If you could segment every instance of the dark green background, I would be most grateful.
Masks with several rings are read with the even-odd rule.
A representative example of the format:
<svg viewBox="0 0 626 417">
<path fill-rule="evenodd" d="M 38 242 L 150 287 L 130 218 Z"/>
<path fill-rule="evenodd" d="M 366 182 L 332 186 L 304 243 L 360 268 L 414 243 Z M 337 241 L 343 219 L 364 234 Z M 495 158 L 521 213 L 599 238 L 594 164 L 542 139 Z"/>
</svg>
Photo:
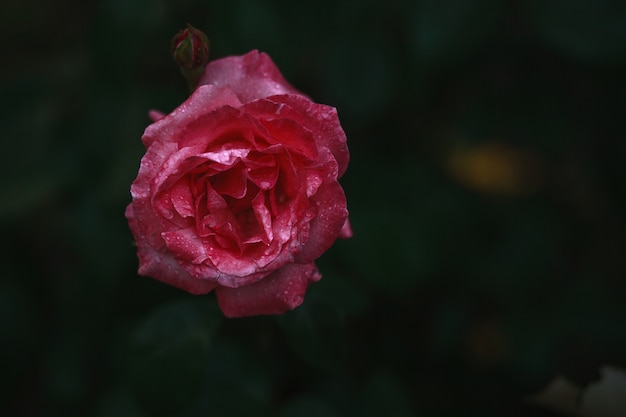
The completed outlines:
<svg viewBox="0 0 626 417">
<path fill-rule="evenodd" d="M 0 4 L 0 136 L 2 143 L 0 222 L 2 241 L 0 295 L 0 414 L 4 416 L 280 416 L 361 416 L 550 415 L 522 404 L 523 397 L 541 388 L 558 373 L 583 386 L 595 378 L 598 364 L 626 365 L 626 193 L 625 94 L 626 56 L 626 3 L 617 1 L 373 0 L 264 1 L 134 0 L 6 0 Z M 318 263 L 325 278 L 310 287 L 303 306 L 283 316 L 227 320 L 220 315 L 213 295 L 192 296 L 136 274 L 135 248 L 123 214 L 143 150 L 140 141 L 150 107 L 169 111 L 186 98 L 186 87 L 169 55 L 169 40 L 187 21 L 208 32 L 214 58 L 260 49 L 270 54 L 290 82 L 319 102 L 336 106 L 349 139 L 352 161 L 343 182 L 349 202 L 355 238 L 337 243 Z M 517 169 L 517 158 L 500 162 L 535 184 L 525 190 L 481 188 L 450 170 L 448 160 L 458 149 L 479 149 L 492 141 L 516 155 L 532 155 L 533 164 Z"/>
</svg>

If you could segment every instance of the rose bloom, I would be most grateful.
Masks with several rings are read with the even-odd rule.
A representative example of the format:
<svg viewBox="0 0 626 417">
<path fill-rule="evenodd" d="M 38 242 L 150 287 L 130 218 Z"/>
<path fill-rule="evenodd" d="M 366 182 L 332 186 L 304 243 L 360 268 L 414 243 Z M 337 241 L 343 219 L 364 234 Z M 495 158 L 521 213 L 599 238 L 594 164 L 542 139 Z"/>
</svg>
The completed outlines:
<svg viewBox="0 0 626 417">
<path fill-rule="evenodd" d="M 140 275 L 148 276 L 195 294 L 204 294 L 214 290 L 221 310 L 228 317 L 283 313 L 301 304 L 308 284 L 322 278 L 314 263 L 338 238 L 351 236 L 344 192 L 338 181 L 345 171 L 349 160 L 346 138 L 334 108 L 315 103 L 287 83 L 267 54 L 252 51 L 242 56 L 232 56 L 209 63 L 195 91 L 183 104 L 167 115 L 151 111 L 152 123 L 141 137 L 147 151 L 142 159 L 137 177 L 131 187 L 132 201 L 125 212 L 137 246 Z"/>
</svg>

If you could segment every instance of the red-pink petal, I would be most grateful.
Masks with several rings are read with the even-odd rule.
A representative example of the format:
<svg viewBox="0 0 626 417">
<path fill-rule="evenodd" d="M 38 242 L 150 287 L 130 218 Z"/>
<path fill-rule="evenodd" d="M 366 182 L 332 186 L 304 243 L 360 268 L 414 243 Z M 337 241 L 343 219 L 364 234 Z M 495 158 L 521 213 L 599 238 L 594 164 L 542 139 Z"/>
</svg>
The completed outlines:
<svg viewBox="0 0 626 417">
<path fill-rule="evenodd" d="M 345 195 L 341 186 L 336 182 L 331 182 L 321 186 L 315 196 L 310 199 L 316 204 L 318 211 L 316 217 L 311 220 L 308 236 L 308 240 L 302 250 L 296 257 L 296 261 L 304 263 L 311 262 L 319 257 L 327 250 L 331 247 L 339 235 L 348 216 Z"/>
<path fill-rule="evenodd" d="M 155 122 L 161 119 L 166 116 L 165 113 L 162 112 L 154 109 L 151 109 L 148 114 L 149 118 L 154 122 Z"/>
<path fill-rule="evenodd" d="M 179 215 L 183 217 L 191 217 L 195 215 L 193 195 L 190 188 L 188 179 L 184 178 L 175 183 L 175 184 L 172 188 L 170 194 L 171 201 L 174 208 Z"/>
<path fill-rule="evenodd" d="M 271 214 L 265 204 L 265 196 L 263 192 L 259 192 L 252 201 L 252 206 L 256 220 L 259 225 L 263 231 L 264 236 L 260 240 L 268 245 L 274 238 L 273 235 Z"/>
<path fill-rule="evenodd" d="M 289 264 L 264 278 L 252 284 L 237 288 L 217 287 L 216 292 L 219 305 L 224 315 L 231 318 L 258 315 L 280 314 L 293 309 L 302 303 L 307 287 L 311 282 L 319 280 L 321 276 L 313 263 L 307 264 Z"/>
<path fill-rule="evenodd" d="M 198 118 L 199 116 L 207 114 L 221 107 L 226 106 L 239 107 L 241 103 L 233 92 L 226 87 L 204 86 L 199 86 L 190 97 L 168 115 L 159 119 L 149 126 L 145 131 L 142 140 L 147 149 L 155 140 L 159 139 L 167 141 L 172 141 L 181 135 L 185 130 L 187 125 Z"/>
<path fill-rule="evenodd" d="M 162 237 L 165 242 L 167 247 L 175 258 L 186 263 L 202 263 L 210 256 L 202 240 L 196 233 L 195 227 L 171 231 L 162 233 Z"/>
<path fill-rule="evenodd" d="M 281 111 L 282 117 L 296 120 L 312 133 L 314 139 L 319 149 L 326 148 L 330 150 L 338 164 L 338 177 L 342 176 L 346 170 L 349 160 L 349 154 L 346 136 L 339 121 L 336 109 L 329 106 L 315 103 L 302 96 L 292 95 L 281 95 L 268 98 L 268 100 L 276 103 L 285 105 Z"/>
<path fill-rule="evenodd" d="M 243 166 L 237 166 L 213 176 L 211 180 L 213 188 L 217 193 L 239 199 L 243 198 L 246 194 L 247 190 L 247 175 Z"/>
<path fill-rule="evenodd" d="M 273 102 L 269 100 L 256 100 L 242 106 L 242 110 L 258 119 L 263 126 L 267 129 L 269 135 L 268 140 L 271 143 L 278 143 L 282 144 L 291 150 L 299 153 L 310 159 L 314 159 L 318 151 L 318 145 L 312 135 L 311 131 L 307 125 L 307 120 L 311 116 L 291 109 L 286 104 Z M 305 98 L 296 96 L 305 101 L 309 101 Z"/>
<path fill-rule="evenodd" d="M 180 148 L 198 145 L 203 146 L 206 152 L 219 152 L 224 149 L 231 149 L 235 148 L 244 149 L 255 148 L 255 137 L 266 135 L 265 129 L 255 120 L 237 108 L 229 106 L 223 106 L 209 112 L 198 114 L 184 126 L 180 126 L 179 130 L 169 132 L 169 136 L 164 136 L 159 140 L 176 142 Z"/>
<path fill-rule="evenodd" d="M 278 179 L 279 173 L 278 168 L 274 167 L 261 167 L 263 168 L 252 169 L 248 172 L 248 176 L 249 180 L 263 190 L 268 190 L 273 187 L 274 187 Z"/>
<path fill-rule="evenodd" d="M 206 66 L 204 74 L 199 81 L 199 85 L 228 86 L 237 96 L 242 103 L 277 94 L 301 94 L 286 81 L 274 63 L 268 55 L 255 50 L 241 56 L 231 56 L 213 61 Z"/>
<path fill-rule="evenodd" d="M 125 214 L 136 240 L 137 246 L 137 253 L 139 260 L 139 266 L 138 273 L 143 276 L 148 276 L 168 284 L 184 290 L 192 294 L 206 294 L 216 287 L 215 283 L 210 281 L 199 279 L 191 275 L 183 269 L 169 251 L 163 247 L 160 249 L 153 247 L 149 244 L 147 239 L 143 239 L 140 233 L 136 216 L 133 209 L 133 205 L 131 203 L 127 208 Z"/>
<path fill-rule="evenodd" d="M 347 218 L 339 233 L 339 238 L 345 239 L 350 238 L 353 236 L 353 232 L 348 218 Z"/>
</svg>

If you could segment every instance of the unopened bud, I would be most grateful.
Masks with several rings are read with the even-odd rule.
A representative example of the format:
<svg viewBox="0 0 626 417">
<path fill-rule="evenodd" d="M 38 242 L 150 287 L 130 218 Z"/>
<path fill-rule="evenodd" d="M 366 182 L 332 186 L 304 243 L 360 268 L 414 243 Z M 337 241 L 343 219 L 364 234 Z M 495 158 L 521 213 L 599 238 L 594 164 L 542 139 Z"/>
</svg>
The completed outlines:
<svg viewBox="0 0 626 417">
<path fill-rule="evenodd" d="M 186 28 L 182 30 L 173 37 L 171 44 L 172 55 L 174 59 L 180 67 L 182 75 L 187 79 L 190 88 L 190 92 L 194 90 L 201 75 L 209 59 L 209 42 L 206 34 L 187 23 Z"/>
</svg>

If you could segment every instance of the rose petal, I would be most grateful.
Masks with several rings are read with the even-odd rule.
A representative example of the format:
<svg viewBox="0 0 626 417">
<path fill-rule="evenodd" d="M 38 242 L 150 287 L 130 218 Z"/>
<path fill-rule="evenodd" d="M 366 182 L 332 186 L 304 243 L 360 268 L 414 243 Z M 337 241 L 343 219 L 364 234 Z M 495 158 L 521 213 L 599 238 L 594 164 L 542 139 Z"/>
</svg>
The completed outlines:
<svg viewBox="0 0 626 417">
<path fill-rule="evenodd" d="M 143 238 L 138 232 L 140 229 L 132 204 L 127 207 L 125 214 L 132 232 L 135 236 L 137 247 L 137 253 L 139 260 L 139 266 L 138 273 L 143 276 L 148 276 L 186 291 L 192 294 L 206 294 L 216 287 L 215 283 L 194 277 L 182 268 L 169 251 L 164 249 L 159 250 L 149 245 L 148 240 Z"/>
<path fill-rule="evenodd" d="M 274 63 L 268 55 L 255 50 L 241 56 L 232 56 L 210 62 L 206 67 L 203 75 L 199 81 L 199 85 L 228 86 L 237 96 L 242 103 L 277 94 L 301 94 L 286 81 Z"/>
<path fill-rule="evenodd" d="M 317 191 L 324 181 L 324 173 L 317 170 L 311 170 L 306 171 L 306 197 L 310 197 L 316 194 Z"/>
<path fill-rule="evenodd" d="M 307 264 L 289 264 L 253 284 L 237 288 L 217 287 L 216 292 L 219 305 L 224 315 L 230 318 L 257 315 L 280 314 L 293 309 L 302 303 L 307 287 L 311 282 L 319 280 L 321 276 L 313 263 Z"/>
<path fill-rule="evenodd" d="M 199 239 L 193 230 L 186 229 L 178 231 L 163 233 L 163 237 L 172 256 L 180 262 L 180 266 L 190 274 L 202 280 L 206 280 L 230 287 L 236 287 L 251 284 L 268 273 L 260 271 L 254 259 L 244 256 L 235 256 L 238 252 L 222 249 L 212 238 Z M 229 238 L 227 242 L 233 242 Z"/>
<path fill-rule="evenodd" d="M 263 231 L 264 236 L 260 240 L 268 245 L 273 239 L 272 223 L 271 214 L 265 204 L 265 195 L 260 191 L 252 201 L 252 207 L 258 224 Z"/>
<path fill-rule="evenodd" d="M 213 188 L 217 193 L 239 199 L 243 198 L 246 194 L 247 190 L 247 175 L 242 166 L 239 166 L 223 172 L 212 177 L 211 181 Z"/>
<path fill-rule="evenodd" d="M 156 139 L 167 140 L 172 140 L 179 137 L 189 123 L 197 119 L 199 116 L 207 114 L 221 107 L 226 106 L 239 107 L 241 103 L 233 92 L 229 89 L 225 87 L 207 86 L 199 86 L 191 96 L 178 107 L 165 117 L 159 119 L 152 124 L 148 126 L 143 135 L 142 140 L 147 149 Z"/>
<path fill-rule="evenodd" d="M 288 107 L 284 104 L 266 100 L 256 100 L 243 106 L 242 110 L 258 118 L 263 126 L 267 129 L 269 136 L 268 140 L 272 143 L 278 143 L 282 144 L 292 151 L 298 152 L 310 159 L 314 159 L 317 154 L 318 145 L 313 137 L 311 132 L 303 122 L 305 118 L 302 114 L 293 111 L 289 111 Z M 284 111 L 284 116 L 280 113 Z"/>
<path fill-rule="evenodd" d="M 154 212 L 148 198 L 137 194 L 126 210 L 126 215 L 129 221 L 129 225 L 138 246 L 142 245 L 146 245 L 151 247 L 158 251 L 165 247 L 165 243 L 161 237 L 162 229 L 160 219 Z"/>
<path fill-rule="evenodd" d="M 133 199 L 140 198 L 149 198 L 151 193 L 151 185 L 153 180 L 162 168 L 163 163 L 178 149 L 175 143 L 168 143 L 158 142 L 146 149 L 146 154 L 142 157 L 137 177 L 131 185 L 131 195 Z"/>
<path fill-rule="evenodd" d="M 347 218 L 339 233 L 339 238 L 345 239 L 353 237 L 353 232 L 348 218 Z"/>
<path fill-rule="evenodd" d="M 247 174 L 250 181 L 263 190 L 267 190 L 275 186 L 278 179 L 279 174 L 279 170 L 275 167 L 262 167 L 264 168 L 252 169 Z"/>
<path fill-rule="evenodd" d="M 192 193 L 189 184 L 189 180 L 183 179 L 175 183 L 171 190 L 170 196 L 173 207 L 180 216 L 185 217 L 190 217 L 194 216 L 194 202 Z"/>
<path fill-rule="evenodd" d="M 176 142 L 180 148 L 200 145 L 205 148 L 202 152 L 213 152 L 218 153 L 223 150 L 256 148 L 256 139 L 268 135 L 264 127 L 257 121 L 237 108 L 229 106 L 223 106 L 208 112 L 199 114 L 185 125 L 179 127 L 178 131 L 170 131 L 158 140 Z"/>
<path fill-rule="evenodd" d="M 147 154 L 159 154 L 159 157 L 163 159 L 159 167 L 154 169 L 155 173 L 150 176 L 152 193 L 155 194 L 163 190 L 167 190 L 173 186 L 180 179 L 191 170 L 207 161 L 207 159 L 196 155 L 201 151 L 202 147 L 198 146 L 192 147 L 186 147 L 179 150 L 172 149 L 172 145 L 176 147 L 176 144 L 160 141 L 155 141 L 148 149 Z"/>
<path fill-rule="evenodd" d="M 315 196 L 310 199 L 315 203 L 318 209 L 317 216 L 311 220 L 308 236 L 308 240 L 302 250 L 295 258 L 297 262 L 306 263 L 314 260 L 321 256 L 324 252 L 330 248 L 337 238 L 348 216 L 345 195 L 341 186 L 336 182 L 332 182 L 321 186 Z"/>
<path fill-rule="evenodd" d="M 151 109 L 148 114 L 149 118 L 154 122 L 155 122 L 161 119 L 166 116 L 165 113 L 162 112 L 154 109 Z"/>
<path fill-rule="evenodd" d="M 276 103 L 280 109 L 280 117 L 295 120 L 312 133 L 314 139 L 319 149 L 328 147 L 338 164 L 338 177 L 342 176 L 347 168 L 349 160 L 349 152 L 347 146 L 347 140 L 338 118 L 336 108 L 312 102 L 305 97 L 294 95 L 279 95 L 266 98 L 267 100 Z M 253 102 L 242 107 L 256 117 L 269 117 L 273 114 L 269 107 L 258 105 Z"/>
<path fill-rule="evenodd" d="M 245 148 L 234 148 L 232 149 L 222 149 L 217 151 L 204 153 L 199 156 L 226 166 L 232 166 L 238 161 L 247 156 L 250 150 Z"/>
<path fill-rule="evenodd" d="M 198 235 L 195 228 L 186 228 L 186 229 L 164 232 L 162 233 L 162 237 L 168 249 L 175 258 L 186 263 L 193 263 L 198 264 L 204 262 L 210 256 L 204 245 L 203 241 Z"/>
</svg>

